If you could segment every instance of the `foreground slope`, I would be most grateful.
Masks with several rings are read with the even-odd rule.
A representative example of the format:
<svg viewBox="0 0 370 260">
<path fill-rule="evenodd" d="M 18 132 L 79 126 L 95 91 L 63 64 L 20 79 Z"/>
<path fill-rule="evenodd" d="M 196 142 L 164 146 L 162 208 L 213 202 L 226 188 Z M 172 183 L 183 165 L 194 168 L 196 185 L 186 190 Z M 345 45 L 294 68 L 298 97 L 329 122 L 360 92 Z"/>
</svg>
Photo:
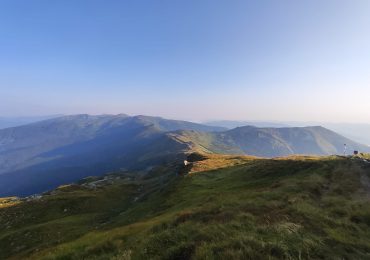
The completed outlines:
<svg viewBox="0 0 370 260">
<path fill-rule="evenodd" d="M 49 195 L 27 201 L 21 201 L 10 198 L 0 203 L 0 258 L 21 259 L 238 259 L 364 259 L 370 257 L 370 166 L 368 162 L 354 158 L 328 157 L 295 157 L 276 159 L 262 159 L 250 157 L 208 155 L 190 157 L 194 162 L 185 169 L 171 164 L 152 170 L 149 175 L 140 177 L 127 173 L 108 176 L 101 180 L 91 179 L 80 185 L 63 186 Z"/>
</svg>

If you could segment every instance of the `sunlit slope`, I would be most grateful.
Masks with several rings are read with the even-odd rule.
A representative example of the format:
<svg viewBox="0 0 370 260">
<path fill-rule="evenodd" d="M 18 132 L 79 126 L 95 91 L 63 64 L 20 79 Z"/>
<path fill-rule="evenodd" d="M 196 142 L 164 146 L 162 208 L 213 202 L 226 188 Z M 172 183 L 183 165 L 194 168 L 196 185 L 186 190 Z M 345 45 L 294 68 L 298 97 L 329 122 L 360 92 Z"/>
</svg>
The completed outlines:
<svg viewBox="0 0 370 260">
<path fill-rule="evenodd" d="M 314 258 L 331 259 L 335 258 L 362 259 L 370 257 L 370 167 L 368 163 L 357 159 L 333 157 L 294 157 L 271 160 L 248 157 L 211 155 L 205 157 L 194 157 L 196 161 L 186 169 L 172 165 L 153 170 L 150 175 L 139 178 L 127 175 L 112 175 L 101 181 L 89 180 L 87 184 L 62 187 L 50 195 L 27 202 L 13 203 L 0 209 L 0 258 L 26 259 L 143 259 L 303 259 Z"/>
<path fill-rule="evenodd" d="M 352 154 L 354 150 L 362 152 L 370 152 L 370 147 L 356 143 L 334 132 L 320 126 L 308 127 L 267 128 L 259 128 L 250 126 L 236 128 L 228 131 L 209 133 L 193 131 L 181 131 L 177 132 L 178 137 L 186 141 L 191 141 L 204 151 L 225 154 L 242 154 L 266 157 L 271 157 L 284 156 L 296 154 L 313 155 L 324 155 L 343 154 L 344 150 L 344 144 L 347 144 L 347 153 Z"/>
</svg>

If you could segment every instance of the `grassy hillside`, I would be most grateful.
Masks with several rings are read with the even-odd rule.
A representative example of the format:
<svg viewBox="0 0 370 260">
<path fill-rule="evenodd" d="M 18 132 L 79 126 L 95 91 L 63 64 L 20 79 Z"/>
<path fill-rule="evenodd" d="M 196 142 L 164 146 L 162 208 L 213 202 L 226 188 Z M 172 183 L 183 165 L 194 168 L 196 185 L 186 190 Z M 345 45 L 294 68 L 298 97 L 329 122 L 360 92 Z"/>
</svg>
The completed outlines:
<svg viewBox="0 0 370 260">
<path fill-rule="evenodd" d="M 334 157 L 317 158 L 313 157 L 293 157 L 270 160 L 250 157 L 208 155 L 203 160 L 192 163 L 187 169 L 188 174 L 179 176 L 177 167 L 155 168 L 149 175 L 141 177 L 134 175 L 111 175 L 102 180 L 96 179 L 86 180 L 84 184 L 62 187 L 48 195 L 27 201 L 2 200 L 0 210 L 0 259 L 23 259 L 235 259 L 365 259 L 370 257 L 370 171 L 370 164 L 358 159 Z"/>
</svg>

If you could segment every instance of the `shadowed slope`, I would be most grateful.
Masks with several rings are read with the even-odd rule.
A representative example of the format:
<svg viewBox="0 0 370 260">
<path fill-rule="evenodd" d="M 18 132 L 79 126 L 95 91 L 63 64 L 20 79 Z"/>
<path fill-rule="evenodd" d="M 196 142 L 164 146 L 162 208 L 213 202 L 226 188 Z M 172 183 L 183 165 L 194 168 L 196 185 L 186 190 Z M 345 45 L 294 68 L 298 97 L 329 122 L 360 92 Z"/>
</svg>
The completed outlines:
<svg viewBox="0 0 370 260">
<path fill-rule="evenodd" d="M 182 129 L 205 131 L 216 131 L 222 129 L 183 121 L 169 120 L 156 117 L 117 115 L 105 115 L 99 116 L 78 115 L 58 118 L 15 128 L 0 130 L 0 196 L 10 196 L 14 195 L 23 196 L 51 189 L 61 184 L 72 182 L 91 175 L 99 175 L 109 171 L 118 170 L 123 167 L 130 169 L 145 169 L 150 166 L 161 164 L 165 161 L 172 160 L 187 151 L 187 144 L 180 143 L 168 136 L 166 132 Z"/>
</svg>

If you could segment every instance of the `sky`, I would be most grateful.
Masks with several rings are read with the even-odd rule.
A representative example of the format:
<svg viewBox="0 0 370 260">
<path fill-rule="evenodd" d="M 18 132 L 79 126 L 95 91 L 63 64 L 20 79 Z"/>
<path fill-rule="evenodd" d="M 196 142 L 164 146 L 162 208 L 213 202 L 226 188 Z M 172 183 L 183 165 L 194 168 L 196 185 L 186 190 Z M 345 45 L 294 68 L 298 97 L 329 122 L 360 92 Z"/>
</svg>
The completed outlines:
<svg viewBox="0 0 370 260">
<path fill-rule="evenodd" d="M 234 120 L 317 121 L 370 123 L 370 0 L 280 0 L 242 0 L 131 0 L 116 1 L 110 0 L 0 0 L 0 116 L 28 116 L 58 114 L 113 114 L 124 113 L 133 115 L 142 114 L 197 121 L 224 119 Z"/>
</svg>

